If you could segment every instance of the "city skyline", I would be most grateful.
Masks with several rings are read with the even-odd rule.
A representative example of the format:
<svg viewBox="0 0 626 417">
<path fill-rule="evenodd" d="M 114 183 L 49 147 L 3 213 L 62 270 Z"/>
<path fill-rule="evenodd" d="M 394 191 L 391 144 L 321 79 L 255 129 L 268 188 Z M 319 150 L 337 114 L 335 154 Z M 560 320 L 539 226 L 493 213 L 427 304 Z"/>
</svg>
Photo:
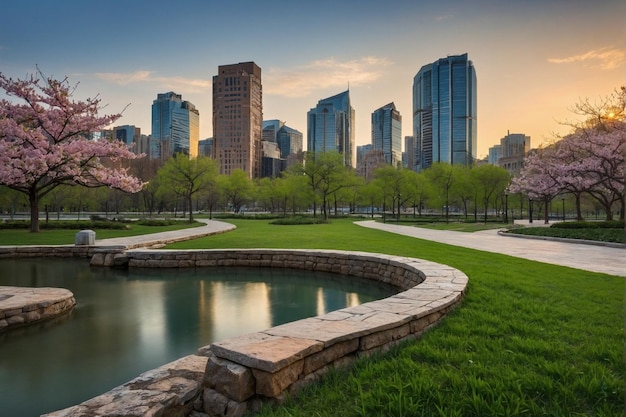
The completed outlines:
<svg viewBox="0 0 626 417">
<path fill-rule="evenodd" d="M 56 78 L 69 77 L 70 84 L 78 84 L 77 98 L 98 96 L 107 106 L 102 113 L 125 112 L 115 125 L 134 125 L 147 134 L 151 133 L 151 104 L 156 94 L 171 90 L 195 105 L 200 114 L 200 139 L 212 137 L 212 77 L 220 65 L 253 61 L 263 70 L 263 120 L 279 119 L 300 132 L 307 132 L 307 112 L 321 99 L 349 89 L 356 115 L 355 146 L 371 143 L 370 113 L 392 101 L 404 118 L 402 137 L 412 134 L 412 80 L 422 66 L 447 56 L 467 53 L 476 68 L 478 89 L 478 158 L 482 157 L 509 132 L 530 135 L 534 147 L 571 130 L 560 123 L 577 118 L 569 109 L 581 99 L 599 100 L 625 83 L 624 61 L 626 4 L 621 0 L 594 2 L 556 0 L 517 2 L 482 0 L 474 2 L 450 1 L 433 4 L 401 0 L 385 8 L 373 1 L 317 2 L 315 7 L 286 1 L 273 1 L 266 4 L 244 0 L 238 3 L 235 16 L 217 2 L 188 1 L 173 5 L 158 0 L 150 3 L 110 1 L 104 4 L 89 1 L 67 0 L 60 5 L 42 0 L 4 4 L 0 38 L 0 72 L 14 78 L 25 78 L 39 67 L 44 74 Z M 118 24 L 126 15 L 134 23 L 126 27 Z"/>
</svg>

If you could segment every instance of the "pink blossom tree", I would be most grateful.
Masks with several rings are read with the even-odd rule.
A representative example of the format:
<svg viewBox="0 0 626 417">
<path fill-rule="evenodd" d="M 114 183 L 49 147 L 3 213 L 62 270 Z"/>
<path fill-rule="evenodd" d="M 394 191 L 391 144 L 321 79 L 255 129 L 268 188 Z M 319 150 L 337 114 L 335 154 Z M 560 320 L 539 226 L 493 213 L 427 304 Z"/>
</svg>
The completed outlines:
<svg viewBox="0 0 626 417">
<path fill-rule="evenodd" d="M 537 198 L 546 199 L 550 193 L 554 196 L 560 192 L 569 193 L 575 196 L 578 220 L 582 220 L 580 208 L 580 196 L 584 193 L 589 194 L 604 207 L 608 219 L 612 220 L 612 209 L 616 202 L 621 202 L 621 219 L 626 211 L 626 125 L 624 121 L 626 102 L 626 88 L 622 88 L 597 103 L 593 103 L 588 100 L 581 101 L 573 109 L 574 113 L 585 118 L 581 123 L 565 123 L 573 128 L 573 132 L 552 145 L 533 154 L 525 160 L 525 167 L 513 183 L 513 189 L 527 193 L 530 199 Z"/>
<path fill-rule="evenodd" d="M 121 114 L 99 116 L 100 102 L 99 98 L 89 98 L 83 101 L 72 99 L 75 88 L 70 88 L 67 78 L 60 80 L 32 75 L 23 80 L 9 78 L 0 72 L 0 87 L 9 99 L 0 99 L 0 184 L 27 195 L 30 203 L 31 232 L 39 232 L 39 203 L 41 198 L 60 185 L 79 185 L 89 187 L 106 186 L 132 193 L 140 191 L 144 184 L 137 178 L 128 174 L 128 168 L 123 166 L 122 161 L 137 158 L 123 142 L 116 140 L 89 140 L 89 134 L 101 130 L 119 118 Z"/>
<path fill-rule="evenodd" d="M 553 160 L 555 150 L 554 146 L 535 150 L 526 157 L 524 162 L 524 166 L 518 175 L 513 179 L 509 188 L 512 193 L 525 193 L 531 201 L 541 201 L 544 205 L 544 223 L 549 223 L 549 205 L 551 200 L 561 191 L 561 187 L 554 177 L 551 171 L 552 167 L 550 161 Z"/>
<path fill-rule="evenodd" d="M 562 153 L 570 162 L 561 166 L 559 172 L 564 174 L 558 180 L 566 186 L 572 183 L 583 184 L 583 189 L 604 206 L 607 215 L 607 219 L 612 220 L 612 208 L 615 203 L 623 201 L 623 196 L 625 183 L 624 153 L 626 149 L 626 130 L 619 128 L 611 128 L 611 130 L 598 129 L 586 130 L 580 130 L 569 136 L 563 140 Z M 622 203 L 621 213 L 623 218 L 624 208 Z"/>
</svg>

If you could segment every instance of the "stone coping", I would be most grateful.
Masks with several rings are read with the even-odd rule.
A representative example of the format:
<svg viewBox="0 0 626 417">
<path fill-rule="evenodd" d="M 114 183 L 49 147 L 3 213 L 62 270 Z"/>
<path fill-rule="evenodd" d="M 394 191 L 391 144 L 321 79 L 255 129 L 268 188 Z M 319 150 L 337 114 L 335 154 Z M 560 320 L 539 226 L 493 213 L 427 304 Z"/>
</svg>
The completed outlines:
<svg viewBox="0 0 626 417">
<path fill-rule="evenodd" d="M 427 329 L 434 325 L 462 300 L 469 279 L 464 273 L 448 266 L 420 259 L 364 252 L 324 250 L 252 249 L 221 249 L 217 250 L 149 250 L 111 251 L 112 259 L 106 262 L 107 255 L 103 253 L 94 254 L 91 265 L 166 268 L 222 266 L 283 267 L 332 272 L 364 279 L 372 279 L 396 286 L 400 292 L 390 297 L 339 310 L 323 315 L 292 322 L 258 332 L 231 338 L 199 348 L 197 354 L 149 372 L 109 392 L 76 406 L 45 415 L 49 417 L 74 416 L 135 416 L 139 415 L 240 416 L 256 411 L 262 402 L 278 402 L 318 378 L 332 368 L 344 366 L 358 358 L 386 350 L 403 341 L 416 339 Z M 201 380 L 197 378 L 197 368 L 206 364 Z M 182 374 L 191 374 L 192 378 L 184 378 Z"/>
<path fill-rule="evenodd" d="M 42 287 L 43 288 L 0 286 L 0 332 L 13 328 L 34 323 L 59 316 L 72 310 L 76 303 L 73 293 L 67 289 Z"/>
</svg>

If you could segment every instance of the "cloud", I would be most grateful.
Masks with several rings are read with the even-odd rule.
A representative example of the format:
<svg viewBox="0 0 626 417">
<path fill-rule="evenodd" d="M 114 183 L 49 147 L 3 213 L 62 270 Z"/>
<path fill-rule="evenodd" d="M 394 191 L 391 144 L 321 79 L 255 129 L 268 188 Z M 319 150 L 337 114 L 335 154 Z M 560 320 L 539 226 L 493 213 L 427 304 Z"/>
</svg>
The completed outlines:
<svg viewBox="0 0 626 417">
<path fill-rule="evenodd" d="M 170 77 L 156 76 L 153 71 L 141 70 L 130 73 L 96 73 L 95 76 L 99 79 L 112 83 L 120 85 L 127 85 L 141 83 L 148 83 L 159 84 L 160 88 L 164 88 L 173 90 L 177 92 L 196 92 L 200 89 L 211 88 L 212 84 L 212 80 L 206 79 L 195 79 L 180 77 Z"/>
<path fill-rule="evenodd" d="M 314 61 L 302 66 L 289 69 L 271 68 L 263 74 L 263 89 L 265 94 L 284 96 L 293 98 L 307 96 L 314 90 L 333 88 L 339 88 L 346 89 L 350 86 L 360 86 L 369 84 L 380 78 L 384 72 L 383 68 L 391 64 L 387 59 L 368 56 L 353 60 L 341 61 L 332 57 L 327 59 Z"/>
<path fill-rule="evenodd" d="M 615 48 L 606 47 L 597 50 L 593 50 L 582 54 L 561 58 L 549 58 L 548 62 L 556 64 L 565 64 L 578 62 L 589 63 L 593 66 L 608 70 L 618 68 L 623 65 L 625 58 L 625 54 L 623 50 Z"/>
</svg>

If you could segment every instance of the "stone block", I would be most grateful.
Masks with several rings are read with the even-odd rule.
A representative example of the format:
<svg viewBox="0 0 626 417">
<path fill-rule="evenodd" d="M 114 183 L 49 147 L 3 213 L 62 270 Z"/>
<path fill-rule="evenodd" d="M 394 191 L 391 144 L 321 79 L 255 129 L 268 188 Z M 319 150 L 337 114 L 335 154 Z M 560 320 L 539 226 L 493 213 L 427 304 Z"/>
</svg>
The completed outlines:
<svg viewBox="0 0 626 417">
<path fill-rule="evenodd" d="M 95 245 L 96 234 L 95 231 L 91 230 L 82 230 L 78 232 L 77 232 L 75 236 L 75 245 Z"/>
<path fill-rule="evenodd" d="M 277 372 L 271 373 L 252 368 L 253 375 L 256 380 L 256 393 L 268 397 L 276 397 L 288 388 L 292 384 L 297 381 L 302 373 L 304 363 L 303 359 L 286 367 Z"/>
<path fill-rule="evenodd" d="M 231 338 L 222 341 L 213 343 L 210 348 L 216 356 L 253 368 L 260 369 L 271 373 L 279 370 L 311 354 L 323 350 L 323 344 L 315 340 L 275 336 L 263 333 L 255 333 Z"/>
<path fill-rule="evenodd" d="M 401 339 L 405 337 L 410 334 L 411 330 L 410 324 L 408 323 L 403 325 L 396 328 L 391 329 L 375 333 L 361 338 L 360 349 L 365 351 L 385 345 L 395 340 Z"/>
<path fill-rule="evenodd" d="M 306 358 L 304 363 L 303 374 L 308 375 L 346 355 L 357 350 L 359 347 L 359 339 L 354 339 L 338 343 Z"/>
<path fill-rule="evenodd" d="M 244 401 L 253 396 L 255 392 L 255 382 L 250 369 L 246 367 L 227 360 L 211 356 L 207 362 L 204 380 L 205 385 L 225 395 L 232 400 L 239 402 Z"/>
<path fill-rule="evenodd" d="M 212 389 L 206 388 L 203 393 L 203 410 L 210 416 L 224 416 L 226 411 L 229 400 L 227 397 Z"/>
</svg>

